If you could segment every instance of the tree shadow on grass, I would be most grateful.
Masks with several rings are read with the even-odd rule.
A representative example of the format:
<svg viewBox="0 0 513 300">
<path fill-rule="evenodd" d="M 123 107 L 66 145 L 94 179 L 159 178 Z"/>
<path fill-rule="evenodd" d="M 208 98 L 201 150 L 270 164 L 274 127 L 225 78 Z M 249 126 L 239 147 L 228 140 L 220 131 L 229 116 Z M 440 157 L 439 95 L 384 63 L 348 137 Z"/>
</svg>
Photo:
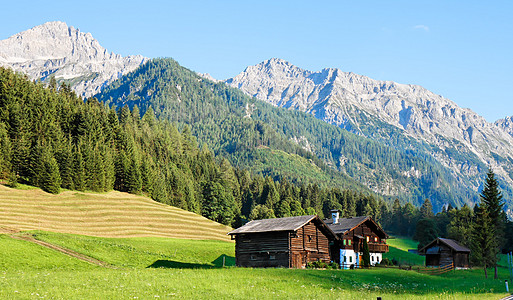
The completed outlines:
<svg viewBox="0 0 513 300">
<path fill-rule="evenodd" d="M 216 259 L 209 264 L 194 263 L 190 263 L 168 260 L 157 260 L 146 268 L 161 268 L 184 269 L 206 269 L 223 268 L 223 257 L 224 259 L 224 266 L 235 266 L 235 257 L 228 256 L 222 255 Z"/>
</svg>

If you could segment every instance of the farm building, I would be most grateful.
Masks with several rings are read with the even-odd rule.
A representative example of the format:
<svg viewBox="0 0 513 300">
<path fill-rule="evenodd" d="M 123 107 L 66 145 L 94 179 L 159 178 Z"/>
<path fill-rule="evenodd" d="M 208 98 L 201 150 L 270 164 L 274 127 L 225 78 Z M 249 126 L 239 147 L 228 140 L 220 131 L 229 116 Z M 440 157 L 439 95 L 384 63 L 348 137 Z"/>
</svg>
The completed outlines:
<svg viewBox="0 0 513 300">
<path fill-rule="evenodd" d="M 382 253 L 388 252 L 388 245 L 385 243 L 388 236 L 384 231 L 371 217 L 367 216 L 343 218 L 339 218 L 339 210 L 332 210 L 332 218 L 324 220 L 328 227 L 339 237 L 331 245 L 331 250 L 333 261 L 339 263 L 342 268 L 346 269 L 360 266 L 363 261 L 363 247 L 364 239 L 367 243 L 369 248 L 371 266 L 381 262 L 382 258 Z"/>
<path fill-rule="evenodd" d="M 423 248 L 419 250 L 419 254 L 425 255 L 426 259 L 426 266 L 440 267 L 452 264 L 454 264 L 454 267 L 465 268 L 469 268 L 469 259 L 470 249 L 459 244 L 455 241 L 451 239 L 441 238 L 437 238 Z"/>
<path fill-rule="evenodd" d="M 251 221 L 239 228 L 228 233 L 236 242 L 236 265 L 244 267 L 274 267 L 305 268 L 307 263 L 319 260 L 330 263 L 329 242 L 337 239 L 335 235 L 318 216 L 314 215 L 303 216 L 258 220 Z"/>
</svg>

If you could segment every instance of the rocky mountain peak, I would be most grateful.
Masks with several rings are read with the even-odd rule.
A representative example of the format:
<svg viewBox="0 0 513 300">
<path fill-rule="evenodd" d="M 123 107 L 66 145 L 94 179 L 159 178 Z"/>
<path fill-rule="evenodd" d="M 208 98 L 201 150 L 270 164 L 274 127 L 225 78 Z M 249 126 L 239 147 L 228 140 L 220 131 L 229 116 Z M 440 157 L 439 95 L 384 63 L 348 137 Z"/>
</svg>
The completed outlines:
<svg viewBox="0 0 513 300">
<path fill-rule="evenodd" d="M 498 127 L 509 134 L 509 135 L 513 136 L 513 116 L 510 116 L 503 119 L 500 119 L 495 122 L 494 121 L 494 125 Z"/>
<path fill-rule="evenodd" d="M 490 165 L 512 185 L 513 181 L 509 174 L 510 165 L 504 165 L 492 157 L 498 155 L 505 158 L 513 159 L 513 137 L 471 110 L 460 107 L 453 102 L 418 85 L 401 84 L 390 81 L 375 80 L 368 77 L 332 68 L 328 68 L 315 72 L 302 69 L 280 59 L 271 59 L 247 68 L 244 72 L 225 82 L 230 85 L 239 88 L 247 94 L 274 105 L 307 112 L 329 123 L 345 128 L 358 134 L 375 137 L 381 124 L 388 124 L 398 129 L 403 135 L 432 145 L 441 151 L 434 158 L 458 174 L 473 176 L 477 174 L 476 166 L 470 166 L 465 162 L 457 162 L 447 149 L 451 149 L 477 156 L 484 165 Z M 381 140 L 389 140 L 385 133 L 379 133 Z"/>
<path fill-rule="evenodd" d="M 101 88 L 124 74 L 133 70 L 147 59 L 141 56 L 130 56 L 124 57 L 107 51 L 90 33 L 85 33 L 60 21 L 48 22 L 12 36 L 7 39 L 0 41 L 0 66 L 9 67 L 26 74 L 32 79 L 45 81 L 52 77 L 56 78 L 58 82 L 64 81 L 70 84 L 77 94 L 87 97 L 99 92 Z"/>
</svg>

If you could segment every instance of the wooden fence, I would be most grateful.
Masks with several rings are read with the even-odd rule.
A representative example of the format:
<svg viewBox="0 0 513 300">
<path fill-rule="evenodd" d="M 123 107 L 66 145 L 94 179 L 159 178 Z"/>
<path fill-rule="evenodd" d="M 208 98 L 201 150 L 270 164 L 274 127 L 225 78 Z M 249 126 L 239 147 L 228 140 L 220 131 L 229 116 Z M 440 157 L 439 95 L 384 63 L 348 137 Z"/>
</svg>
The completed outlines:
<svg viewBox="0 0 513 300">
<path fill-rule="evenodd" d="M 431 268 L 427 268 L 427 267 L 415 269 L 414 270 L 418 271 L 418 272 L 430 275 L 438 275 L 446 273 L 452 270 L 454 270 L 454 263 L 451 263 L 443 266 Z"/>
</svg>

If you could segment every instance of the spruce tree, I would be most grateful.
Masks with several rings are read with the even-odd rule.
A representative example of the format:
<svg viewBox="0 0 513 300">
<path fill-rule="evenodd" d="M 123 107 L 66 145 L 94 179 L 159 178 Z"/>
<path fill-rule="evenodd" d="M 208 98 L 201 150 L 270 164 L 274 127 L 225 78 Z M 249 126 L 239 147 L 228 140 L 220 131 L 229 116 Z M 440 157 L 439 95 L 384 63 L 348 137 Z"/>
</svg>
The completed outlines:
<svg viewBox="0 0 513 300">
<path fill-rule="evenodd" d="M 494 264 L 496 253 L 496 241 L 493 237 L 495 233 L 488 211 L 483 207 L 476 205 L 474 209 L 475 221 L 473 226 L 472 247 L 472 260 L 474 264 L 482 265 L 484 269 L 485 277 L 488 278 L 487 269 L 490 266 Z"/>
<path fill-rule="evenodd" d="M 429 199 L 425 199 L 421 207 L 419 212 L 420 216 L 421 219 L 426 218 L 433 218 L 434 216 L 433 207 L 430 200 Z"/>
<path fill-rule="evenodd" d="M 59 167 L 57 162 L 53 155 L 47 151 L 45 151 L 43 156 L 42 161 L 41 173 L 39 181 L 39 185 L 44 191 L 55 194 L 59 193 L 61 183 L 61 179 L 59 171 Z"/>
<path fill-rule="evenodd" d="M 499 189 L 497 180 L 495 179 L 495 175 L 491 168 L 489 168 L 483 190 L 480 196 L 483 209 L 485 209 L 489 217 L 494 234 L 489 238 L 494 240 L 495 250 L 493 254 L 491 263 L 494 267 L 495 271 L 495 279 L 498 279 L 497 269 L 497 265 L 504 235 L 504 227 L 506 220 L 505 212 L 503 211 L 504 203 L 501 191 Z"/>
</svg>

